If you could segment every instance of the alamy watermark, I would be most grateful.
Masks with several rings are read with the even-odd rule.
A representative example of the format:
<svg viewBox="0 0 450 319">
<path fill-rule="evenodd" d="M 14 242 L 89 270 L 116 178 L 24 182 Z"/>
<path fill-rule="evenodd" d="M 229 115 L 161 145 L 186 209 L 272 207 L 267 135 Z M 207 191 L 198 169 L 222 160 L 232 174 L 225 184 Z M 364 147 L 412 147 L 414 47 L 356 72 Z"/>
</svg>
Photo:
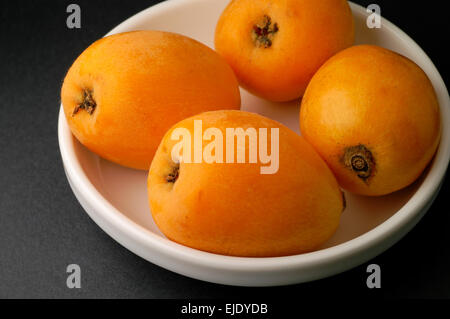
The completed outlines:
<svg viewBox="0 0 450 319">
<path fill-rule="evenodd" d="M 79 265 L 77 264 L 71 264 L 67 266 L 66 271 L 69 274 L 66 281 L 66 284 L 69 289 L 80 288 L 81 288 L 81 269 Z"/>
<path fill-rule="evenodd" d="M 371 264 L 367 266 L 366 271 L 366 272 L 371 274 L 367 277 L 366 284 L 369 289 L 377 288 L 381 288 L 381 269 L 379 265 L 375 264 Z"/>
<path fill-rule="evenodd" d="M 260 174 L 275 174 L 279 168 L 279 128 L 270 128 L 270 155 L 268 151 L 268 128 L 257 128 L 250 127 L 245 129 L 241 128 L 226 128 L 225 133 L 225 141 L 222 130 L 212 127 L 208 128 L 203 132 L 202 120 L 194 120 L 194 132 L 192 137 L 190 131 L 186 128 L 178 128 L 174 129 L 171 135 L 171 139 L 179 142 L 174 145 L 171 151 L 171 158 L 174 163 L 226 163 L 228 164 L 235 163 L 235 157 L 237 163 L 246 163 L 246 151 L 248 148 L 248 163 L 260 163 L 265 166 L 260 167 Z M 207 145 L 203 146 L 203 141 L 208 141 Z M 225 155 L 224 152 L 224 144 L 225 146 Z"/>
<path fill-rule="evenodd" d="M 75 29 L 80 29 L 81 27 L 81 9 L 79 5 L 77 4 L 71 4 L 67 6 L 66 11 L 68 13 L 70 13 L 67 18 L 66 21 L 67 28 L 72 29 L 77 28 Z"/>
<path fill-rule="evenodd" d="M 371 29 L 376 28 L 381 28 L 381 9 L 379 5 L 375 4 L 371 4 L 367 7 L 366 12 L 371 13 L 367 18 L 366 23 L 367 27 Z"/>
</svg>

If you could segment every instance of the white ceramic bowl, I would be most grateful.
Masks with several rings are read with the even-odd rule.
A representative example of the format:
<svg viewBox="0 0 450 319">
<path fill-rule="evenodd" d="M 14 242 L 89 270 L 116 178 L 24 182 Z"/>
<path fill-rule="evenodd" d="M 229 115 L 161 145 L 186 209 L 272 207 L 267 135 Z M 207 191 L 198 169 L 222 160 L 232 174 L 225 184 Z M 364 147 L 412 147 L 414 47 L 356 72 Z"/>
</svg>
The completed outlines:
<svg viewBox="0 0 450 319">
<path fill-rule="evenodd" d="M 284 285 L 314 280 L 342 272 L 369 260 L 395 243 L 415 225 L 427 210 L 438 192 L 450 158 L 450 106 L 448 92 L 442 79 L 432 62 L 415 42 L 393 24 L 383 19 L 381 29 L 369 29 L 366 25 L 367 11 L 362 7 L 351 3 L 356 27 L 356 43 L 368 43 L 380 45 L 400 53 L 412 59 L 427 73 L 433 84 L 439 99 L 443 126 L 441 143 L 433 162 L 421 178 L 408 188 L 385 197 L 371 198 L 347 194 L 348 207 L 343 215 L 338 231 L 320 250 L 306 254 L 272 258 L 243 258 L 218 255 L 192 249 L 173 242 L 164 237 L 153 222 L 147 201 L 146 172 L 124 168 L 104 160 L 87 150 L 72 136 L 61 107 L 59 121 L 59 143 L 66 174 L 75 195 L 90 217 L 107 233 L 125 247 L 148 261 L 180 274 L 207 281 L 231 285 L 256 286 Z M 127 20 L 112 30 L 110 34 L 133 30 L 153 29 L 177 32 L 198 40 L 212 47 L 215 24 L 229 0 L 170 0 L 145 10 Z M 298 132 L 298 102 L 285 103 L 280 106 L 260 99 L 242 90 L 243 110 L 255 112 L 276 119 Z"/>
</svg>

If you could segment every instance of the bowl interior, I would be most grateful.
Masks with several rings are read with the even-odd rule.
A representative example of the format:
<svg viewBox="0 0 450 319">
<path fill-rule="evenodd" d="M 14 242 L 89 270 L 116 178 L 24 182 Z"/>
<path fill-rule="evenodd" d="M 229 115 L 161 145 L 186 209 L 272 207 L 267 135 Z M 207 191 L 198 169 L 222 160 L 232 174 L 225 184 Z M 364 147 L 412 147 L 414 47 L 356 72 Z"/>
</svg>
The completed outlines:
<svg viewBox="0 0 450 319">
<path fill-rule="evenodd" d="M 106 200 L 125 216 L 148 231 L 164 238 L 152 219 L 148 205 L 146 184 L 147 172 L 128 169 L 102 159 L 85 148 L 72 136 L 75 155 L 90 182 Z M 110 34 L 134 30 L 155 29 L 180 33 L 200 41 L 213 48 L 214 29 L 217 20 L 229 0 L 206 1 L 202 0 L 185 1 L 173 2 L 171 6 L 159 5 L 153 8 L 142 12 L 118 26 Z M 391 217 L 412 198 L 424 180 L 426 171 L 419 180 L 409 187 L 393 194 L 376 198 L 364 197 L 346 193 L 348 207 L 342 217 L 339 229 L 331 239 L 322 248 L 331 247 L 358 237 L 379 225 Z M 357 44 L 376 44 L 398 52 L 410 58 L 422 67 L 429 76 L 435 71 L 429 65 L 422 52 L 418 52 L 411 44 L 388 23 L 383 23 L 382 29 L 369 29 L 366 25 L 367 14 L 363 8 L 352 4 L 352 9 L 354 14 Z M 299 100 L 286 103 L 273 103 L 260 99 L 241 89 L 243 110 L 255 112 L 279 121 L 300 134 L 298 119 L 299 107 Z M 65 130 L 69 130 L 67 123 L 63 123 Z"/>
</svg>

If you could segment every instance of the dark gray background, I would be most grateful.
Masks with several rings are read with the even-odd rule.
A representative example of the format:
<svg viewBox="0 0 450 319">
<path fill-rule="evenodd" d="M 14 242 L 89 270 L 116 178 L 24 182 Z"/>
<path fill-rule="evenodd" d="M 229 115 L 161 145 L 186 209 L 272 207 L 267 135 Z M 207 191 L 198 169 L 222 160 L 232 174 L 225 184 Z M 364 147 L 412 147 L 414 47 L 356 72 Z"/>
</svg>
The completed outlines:
<svg viewBox="0 0 450 319">
<path fill-rule="evenodd" d="M 217 285 L 186 278 L 160 268 L 134 255 L 106 235 L 84 212 L 70 189 L 63 171 L 57 140 L 57 121 L 60 87 L 66 71 L 76 57 L 90 44 L 125 19 L 159 1 L 81 1 L 49 1 L 10 1 L 2 0 L 0 6 L 0 261 L 0 297 L 103 298 L 131 297 L 172 298 L 248 297 L 252 298 L 295 297 L 298 301 L 304 298 L 405 297 L 450 297 L 450 222 L 448 194 L 449 184 L 446 180 L 440 195 L 427 215 L 408 235 L 393 247 L 370 262 L 379 264 L 382 269 L 382 289 L 370 290 L 366 287 L 366 264 L 339 275 L 315 282 L 291 286 L 270 288 L 240 288 Z M 450 30 L 446 11 L 437 4 L 441 1 L 427 1 L 420 7 L 408 1 L 376 1 L 382 7 L 382 15 L 396 24 L 417 41 L 429 55 L 443 75 L 448 80 L 448 54 L 444 46 Z M 66 29 L 66 6 L 72 2 L 79 4 L 82 10 L 82 29 Z M 82 267 L 82 288 L 70 290 L 66 286 L 66 265 L 76 263 Z M 355 1 L 366 6 L 370 1 Z"/>
</svg>

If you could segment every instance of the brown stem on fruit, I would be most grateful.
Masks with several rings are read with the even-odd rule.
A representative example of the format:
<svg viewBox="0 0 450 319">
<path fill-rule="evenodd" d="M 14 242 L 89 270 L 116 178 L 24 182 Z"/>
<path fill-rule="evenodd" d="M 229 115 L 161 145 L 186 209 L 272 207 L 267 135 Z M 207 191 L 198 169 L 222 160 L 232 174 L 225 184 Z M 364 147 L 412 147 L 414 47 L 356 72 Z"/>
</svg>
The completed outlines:
<svg viewBox="0 0 450 319">
<path fill-rule="evenodd" d="M 271 47 L 275 34 L 280 30 L 277 23 L 272 24 L 271 18 L 265 14 L 261 22 L 254 25 L 252 29 L 252 38 L 256 46 L 259 47 L 267 48 Z"/>
<path fill-rule="evenodd" d="M 343 162 L 346 167 L 350 169 L 361 179 L 368 184 L 369 179 L 374 175 L 375 167 L 375 161 L 371 151 L 364 145 L 360 144 L 359 145 L 348 147 L 344 150 Z"/>
<path fill-rule="evenodd" d="M 88 114 L 92 115 L 95 110 L 96 106 L 96 102 L 93 97 L 93 91 L 87 88 L 83 89 L 83 95 L 82 102 L 75 107 L 73 111 L 72 116 L 74 116 L 78 113 L 80 109 L 84 109 Z"/>
<path fill-rule="evenodd" d="M 167 182 L 171 183 L 175 183 L 177 180 L 179 176 L 179 164 L 176 164 L 173 168 L 171 172 L 167 175 L 166 180 Z"/>
</svg>

